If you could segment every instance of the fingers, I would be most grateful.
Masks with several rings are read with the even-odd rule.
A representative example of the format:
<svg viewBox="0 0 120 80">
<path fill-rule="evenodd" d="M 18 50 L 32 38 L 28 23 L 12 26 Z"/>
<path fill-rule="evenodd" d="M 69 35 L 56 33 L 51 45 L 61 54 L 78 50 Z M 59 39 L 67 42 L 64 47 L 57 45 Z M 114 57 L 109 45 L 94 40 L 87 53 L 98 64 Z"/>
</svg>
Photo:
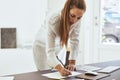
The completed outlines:
<svg viewBox="0 0 120 80">
<path fill-rule="evenodd" d="M 66 66 L 66 70 L 67 69 L 71 71 L 75 71 L 76 69 L 74 65 L 70 65 Z"/>
<path fill-rule="evenodd" d="M 64 68 L 64 69 L 60 71 L 62 72 L 60 72 L 62 76 L 66 76 L 71 75 L 71 72 L 68 70 Z"/>
<path fill-rule="evenodd" d="M 74 71 L 74 67 L 71 66 L 67 68 L 69 69 L 67 70 Z"/>
<path fill-rule="evenodd" d="M 71 74 L 70 70 L 67 69 L 61 66 L 61 64 L 58 64 L 55 68 L 59 71 L 62 76 L 66 76 L 71 75 Z"/>
</svg>

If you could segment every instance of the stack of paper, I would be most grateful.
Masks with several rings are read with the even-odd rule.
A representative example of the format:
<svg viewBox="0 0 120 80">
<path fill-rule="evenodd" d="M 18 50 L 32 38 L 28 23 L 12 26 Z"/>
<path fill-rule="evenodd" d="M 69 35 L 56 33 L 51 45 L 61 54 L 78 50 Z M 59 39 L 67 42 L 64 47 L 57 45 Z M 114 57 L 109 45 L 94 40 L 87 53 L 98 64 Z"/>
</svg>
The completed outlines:
<svg viewBox="0 0 120 80">
<path fill-rule="evenodd" d="M 60 79 L 69 77 L 74 76 L 81 74 L 82 73 L 76 72 L 74 72 L 73 70 L 72 75 L 66 76 L 60 76 L 62 75 L 58 72 L 47 73 L 42 75 L 43 76 L 54 79 Z"/>
</svg>

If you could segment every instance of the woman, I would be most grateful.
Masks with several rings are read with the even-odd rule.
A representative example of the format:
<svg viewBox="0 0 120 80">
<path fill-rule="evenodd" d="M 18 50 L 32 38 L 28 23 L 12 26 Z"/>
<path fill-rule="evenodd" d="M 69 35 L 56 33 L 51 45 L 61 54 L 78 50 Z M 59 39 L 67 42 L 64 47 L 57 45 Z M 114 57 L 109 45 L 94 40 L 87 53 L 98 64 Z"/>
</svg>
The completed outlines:
<svg viewBox="0 0 120 80">
<path fill-rule="evenodd" d="M 45 44 L 46 45 L 46 53 L 40 52 L 43 50 L 44 51 L 45 49 L 41 49 L 41 50 L 37 47 L 39 46 L 38 41 L 40 40 L 36 40 L 34 46 L 34 53 L 35 59 L 37 64 L 39 64 L 38 67 L 43 65 L 39 63 L 40 61 L 40 56 L 42 60 L 42 57 L 39 55 L 42 54 L 47 55 L 47 61 L 44 59 L 40 62 L 43 63 L 42 61 L 44 61 L 45 65 L 48 67 L 46 64 L 46 61 L 50 67 L 54 68 L 59 71 L 61 75 L 66 76 L 70 75 L 71 73 L 71 71 L 75 70 L 75 64 L 77 56 L 77 55 L 79 52 L 79 45 L 80 25 L 81 19 L 86 9 L 86 6 L 84 0 L 67 0 L 65 4 L 63 9 L 62 9 L 61 13 L 55 13 L 51 16 L 49 18 L 47 22 L 47 40 Z M 66 52 L 66 48 L 68 48 L 68 41 L 70 44 L 70 54 L 69 58 L 68 65 L 64 67 Z M 40 35 L 37 36 L 40 37 Z"/>
<path fill-rule="evenodd" d="M 62 11 L 61 10 L 61 14 L 54 14 L 49 18 L 47 25 L 48 30 L 47 33 L 47 40 L 46 47 L 47 59 L 49 66 L 50 66 L 56 69 L 60 72 L 61 75 L 66 76 L 71 75 L 71 71 L 75 70 L 75 64 L 77 56 L 77 55 L 79 52 L 79 39 L 80 25 L 81 19 L 86 9 L 85 1 L 83 0 L 67 0 Z M 70 53 L 68 65 L 65 68 L 64 66 L 64 62 L 65 58 L 66 48 L 68 48 L 68 42 L 70 42 Z M 69 40 L 71 41 L 68 41 Z"/>
</svg>

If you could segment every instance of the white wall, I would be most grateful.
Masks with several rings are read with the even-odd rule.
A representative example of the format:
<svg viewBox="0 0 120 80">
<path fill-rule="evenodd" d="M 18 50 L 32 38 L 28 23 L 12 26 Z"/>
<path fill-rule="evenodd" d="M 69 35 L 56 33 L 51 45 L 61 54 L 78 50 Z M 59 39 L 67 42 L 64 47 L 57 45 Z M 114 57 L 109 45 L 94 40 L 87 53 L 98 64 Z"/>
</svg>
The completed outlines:
<svg viewBox="0 0 120 80">
<path fill-rule="evenodd" d="M 0 27 L 16 27 L 17 29 L 17 37 L 18 47 L 22 46 L 27 43 L 32 43 L 34 40 L 35 35 L 39 28 L 40 28 L 41 24 L 43 24 L 45 18 L 45 14 L 44 14 L 47 7 L 47 3 L 46 1 L 48 0 L 0 0 Z"/>
<path fill-rule="evenodd" d="M 88 63 L 92 62 L 91 58 L 92 60 L 92 54 L 90 53 L 93 53 L 93 29 L 94 25 L 93 27 L 94 20 L 93 16 L 94 8 L 94 1 L 92 0 L 85 0 L 86 2 L 86 6 L 87 8 L 85 13 L 84 22 L 84 40 L 83 38 L 84 42 L 83 46 L 84 44 L 83 48 L 84 62 L 84 63 Z"/>
<path fill-rule="evenodd" d="M 48 0 L 48 12 L 50 12 L 56 10 L 62 9 L 66 0 Z"/>
<path fill-rule="evenodd" d="M 41 24 L 44 26 L 45 19 L 47 14 L 46 13 L 50 14 L 48 13 L 56 10 L 59 9 L 61 9 L 63 7 L 65 0 L 0 0 L 0 28 L 3 27 L 16 27 L 17 29 L 17 46 L 20 47 L 21 47 L 28 43 L 32 44 L 35 38 L 35 36 L 38 30 L 41 26 Z"/>
<path fill-rule="evenodd" d="M 85 0 L 86 2 L 86 8 L 87 6 L 86 11 L 83 18 L 82 22 L 80 38 L 81 42 L 80 47 L 81 45 L 80 49 L 81 49 L 80 53 L 81 53 L 79 56 L 79 62 L 81 62 L 81 64 L 86 64 L 91 63 L 97 61 L 94 59 L 98 58 L 98 54 L 97 56 L 94 50 L 94 46 L 95 48 L 94 44 L 95 40 L 94 39 L 94 33 L 95 35 L 94 30 L 95 19 L 94 14 L 95 16 L 94 11 L 95 7 L 94 6 L 95 2 L 94 4 L 95 0 Z"/>
<path fill-rule="evenodd" d="M 1 28 L 0 30 L 0 49 L 1 47 Z"/>
</svg>

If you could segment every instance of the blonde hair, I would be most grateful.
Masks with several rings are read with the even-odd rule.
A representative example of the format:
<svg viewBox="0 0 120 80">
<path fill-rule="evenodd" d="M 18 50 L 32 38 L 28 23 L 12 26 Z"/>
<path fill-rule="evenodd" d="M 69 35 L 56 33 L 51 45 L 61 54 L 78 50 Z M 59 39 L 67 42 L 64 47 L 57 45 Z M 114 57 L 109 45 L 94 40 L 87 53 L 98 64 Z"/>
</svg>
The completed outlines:
<svg viewBox="0 0 120 80">
<path fill-rule="evenodd" d="M 66 48 L 67 48 L 69 36 L 70 27 L 69 18 L 69 13 L 71 8 L 75 7 L 83 10 L 86 11 L 86 5 L 84 0 L 67 0 L 62 11 L 61 12 L 61 17 L 60 24 L 59 33 L 60 37 L 60 41 L 62 48 L 65 44 Z"/>
</svg>

